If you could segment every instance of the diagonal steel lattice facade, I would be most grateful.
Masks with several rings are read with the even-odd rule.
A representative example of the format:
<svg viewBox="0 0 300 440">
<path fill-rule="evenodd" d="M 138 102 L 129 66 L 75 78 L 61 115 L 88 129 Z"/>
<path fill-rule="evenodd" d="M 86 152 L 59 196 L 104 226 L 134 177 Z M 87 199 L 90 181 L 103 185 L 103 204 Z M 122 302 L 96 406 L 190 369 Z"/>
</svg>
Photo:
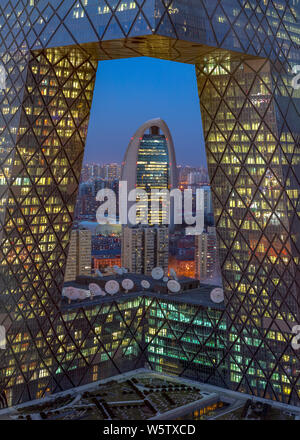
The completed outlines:
<svg viewBox="0 0 300 440">
<path fill-rule="evenodd" d="M 300 276 L 300 232 L 299 215 L 300 161 L 299 133 L 300 91 L 293 81 L 300 59 L 299 0 L 77 0 L 2 0 L 0 7 L 0 60 L 7 74 L 5 87 L 0 92 L 0 241 L 0 323 L 6 330 L 7 350 L 0 350 L 1 387 L 5 389 L 10 405 L 130 369 L 141 362 L 165 371 L 171 367 L 159 350 L 166 342 L 164 332 L 158 334 L 159 324 L 148 314 L 142 312 L 142 325 L 134 310 L 116 310 L 116 332 L 125 326 L 128 337 L 123 338 L 123 348 L 115 342 L 121 336 L 110 331 L 113 302 L 104 315 L 96 308 L 86 313 L 82 308 L 80 320 L 74 311 L 62 310 L 60 303 L 65 264 L 98 62 L 102 60 L 141 56 L 148 56 L 193 64 L 196 70 L 219 243 L 226 307 L 222 315 L 211 321 L 216 335 L 225 321 L 226 331 L 217 357 L 211 355 L 211 345 L 201 342 L 193 352 L 184 334 L 195 331 L 192 321 L 187 319 L 185 328 L 172 327 L 173 372 L 185 375 L 198 356 L 199 370 L 205 365 L 222 378 L 222 385 L 236 390 L 299 405 L 300 353 L 291 346 L 292 327 L 300 322 L 299 310 Z M 171 326 L 170 314 L 160 312 L 161 326 Z M 97 321 L 101 318 L 105 330 L 100 339 Z M 174 355 L 176 343 L 184 357 L 183 361 Z M 153 349 L 163 361 L 153 362 Z M 198 379 L 211 381 L 212 373 Z M 187 302 L 186 311 L 192 308 Z"/>
</svg>

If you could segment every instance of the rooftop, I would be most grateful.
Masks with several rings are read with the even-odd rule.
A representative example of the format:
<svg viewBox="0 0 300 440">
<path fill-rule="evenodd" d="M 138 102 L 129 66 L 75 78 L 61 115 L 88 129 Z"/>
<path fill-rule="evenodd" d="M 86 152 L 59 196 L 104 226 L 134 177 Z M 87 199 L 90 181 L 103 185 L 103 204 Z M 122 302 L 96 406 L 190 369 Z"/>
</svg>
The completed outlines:
<svg viewBox="0 0 300 440">
<path fill-rule="evenodd" d="M 93 306 L 98 304 L 107 303 L 114 301 L 121 302 L 142 296 L 149 297 L 156 297 L 162 300 L 171 301 L 199 306 L 208 307 L 220 310 L 224 310 L 224 302 L 218 303 L 212 301 L 210 295 L 213 290 L 220 286 L 199 283 L 199 281 L 191 278 L 183 277 L 179 277 L 178 281 L 183 289 L 178 293 L 168 293 L 166 282 L 154 280 L 150 276 L 134 274 L 119 275 L 115 274 L 101 277 L 95 277 L 81 276 L 75 281 L 65 283 L 64 287 L 74 287 L 78 289 L 89 291 L 89 283 L 97 283 L 102 289 L 106 282 L 112 280 L 119 282 L 121 287 L 122 279 L 129 278 L 134 282 L 134 287 L 132 291 L 125 292 L 122 286 L 117 294 L 91 297 L 81 300 L 77 300 L 69 302 L 65 297 L 63 303 L 63 308 L 67 309 L 72 308 L 76 308 L 86 306 Z M 141 288 L 141 280 L 147 280 L 151 286 L 146 291 Z"/>
<path fill-rule="evenodd" d="M 41 420 L 45 419 L 50 420 L 149 420 L 194 420 L 217 419 L 235 420 L 239 419 L 280 420 L 296 420 L 300 418 L 300 408 L 295 407 L 250 396 L 191 380 L 154 372 L 144 369 L 139 369 L 103 380 L 79 387 L 37 400 L 6 409 L 0 411 L 0 420 L 26 419 Z"/>
</svg>

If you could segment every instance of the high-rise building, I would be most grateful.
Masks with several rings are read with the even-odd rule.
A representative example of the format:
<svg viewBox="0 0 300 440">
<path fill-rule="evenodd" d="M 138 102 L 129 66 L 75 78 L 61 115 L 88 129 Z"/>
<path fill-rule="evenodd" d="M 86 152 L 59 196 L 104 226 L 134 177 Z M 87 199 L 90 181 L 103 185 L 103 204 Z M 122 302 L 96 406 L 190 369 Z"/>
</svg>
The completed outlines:
<svg viewBox="0 0 300 440">
<path fill-rule="evenodd" d="M 60 338 L 65 328 L 71 328 L 76 316 L 61 314 L 59 307 L 70 235 L 98 61 L 108 59 L 147 56 L 195 64 L 219 245 L 225 298 L 226 337 L 222 339 L 224 350 L 211 368 L 218 375 L 222 362 L 229 366 L 228 384 L 232 389 L 300 405 L 300 352 L 291 345 L 293 326 L 300 323 L 300 250 L 299 177 L 300 93 L 295 72 L 300 64 L 299 33 L 300 0 L 262 0 L 243 2 L 228 0 L 178 0 L 174 2 L 129 2 L 120 4 L 107 0 L 105 6 L 90 2 L 74 2 L 67 11 L 65 2 L 54 0 L 45 8 L 45 1 L 23 2 L 16 0 L 2 0 L 0 6 L 0 51 L 2 64 L 7 73 L 5 88 L 0 93 L 0 244 L 0 324 L 6 327 L 7 348 L 0 351 L 0 374 L 11 405 L 91 380 L 96 354 L 85 350 L 81 339 Z M 139 343 L 140 332 L 132 332 L 123 342 L 131 358 L 139 359 L 146 355 Z M 118 366 L 106 351 L 110 372 L 129 367 L 122 356 Z M 79 316 L 87 330 L 94 318 L 91 314 Z M 188 320 L 188 331 L 193 332 L 193 317 Z M 72 358 L 80 354 L 80 362 L 72 366 Z M 163 324 L 169 326 L 168 316 L 163 314 Z M 193 361 L 187 355 L 184 361 L 187 366 Z"/>
<path fill-rule="evenodd" d="M 213 214 L 213 210 L 212 197 L 211 190 L 210 186 L 203 186 L 202 188 L 204 192 L 204 214 L 207 215 L 211 215 Z"/>
<path fill-rule="evenodd" d="M 168 221 L 169 217 L 168 209 L 158 195 L 153 195 L 152 190 L 168 190 L 177 186 L 177 173 L 175 152 L 170 132 L 165 122 L 160 119 L 154 119 L 147 122 L 140 127 L 132 138 L 127 149 L 122 166 L 121 180 L 126 182 L 128 193 L 135 188 L 146 191 L 148 198 L 143 205 L 147 213 L 147 220 L 137 227 L 129 223 L 128 226 L 123 227 L 122 242 L 122 265 L 132 272 L 150 274 L 154 267 L 161 266 L 167 273 L 168 263 L 169 239 Z M 153 204 L 156 200 L 158 209 L 154 209 Z M 142 202 L 138 199 L 140 207 Z"/>
<path fill-rule="evenodd" d="M 80 177 L 82 183 L 87 182 L 92 176 L 92 170 L 91 165 L 87 164 L 84 164 L 82 167 L 82 169 Z"/>
<path fill-rule="evenodd" d="M 218 255 L 217 248 L 217 240 L 215 228 L 211 227 L 208 227 L 208 230 L 200 234 L 195 236 L 196 245 L 195 248 L 195 256 L 196 278 L 201 281 L 205 281 L 212 280 L 216 276 Z"/>
<path fill-rule="evenodd" d="M 94 179 L 100 177 L 101 171 L 101 167 L 100 165 L 96 163 L 97 164 L 93 164 L 91 165 L 92 171 L 92 176 Z"/>
<path fill-rule="evenodd" d="M 169 217 L 168 208 L 158 194 L 151 194 L 151 191 L 171 190 L 173 188 L 177 188 L 177 172 L 175 152 L 171 134 L 165 122 L 161 119 L 154 119 L 147 122 L 140 127 L 132 138 L 127 149 L 122 166 L 121 180 L 127 183 L 128 194 L 132 189 L 140 189 L 145 191 L 148 195 L 148 201 L 139 201 L 140 207 L 143 202 L 147 213 L 147 224 L 151 225 L 168 224 Z M 153 209 L 153 203 L 157 202 L 158 209 Z M 130 203 L 128 209 L 134 204 Z M 170 210 L 172 211 L 172 206 L 170 203 Z"/>
<path fill-rule="evenodd" d="M 169 234 L 168 227 L 163 225 L 159 226 L 140 226 L 134 227 L 124 226 L 122 232 L 122 266 L 128 269 L 132 273 L 146 274 L 150 275 L 153 268 L 158 266 L 163 268 L 166 274 L 168 268 L 169 246 Z"/>
<path fill-rule="evenodd" d="M 111 181 L 118 180 L 120 179 L 121 167 L 119 164 L 115 163 L 109 163 L 111 164 L 107 164 L 103 165 L 102 170 L 102 176 L 104 179 L 105 180 L 109 182 Z"/>
<path fill-rule="evenodd" d="M 200 169 L 196 170 L 190 171 L 187 177 L 188 182 L 189 186 L 193 187 L 194 186 L 200 185 L 205 183 L 205 178 L 206 174 L 204 170 L 199 170 Z"/>
<path fill-rule="evenodd" d="M 90 317 L 89 336 L 84 342 L 85 358 L 83 359 L 80 350 L 73 350 L 73 356 L 63 357 L 57 374 L 66 385 L 69 377 L 72 382 L 79 382 L 82 377 L 86 376 L 89 382 L 112 376 L 112 362 L 116 371 L 124 372 L 133 368 L 146 367 L 159 372 L 165 372 L 209 382 L 226 388 L 227 372 L 228 368 L 224 354 L 226 335 L 226 321 L 224 313 L 224 303 L 217 304 L 211 301 L 210 294 L 215 286 L 202 285 L 199 287 L 185 290 L 180 294 L 171 295 L 151 291 L 133 292 L 129 299 L 122 293 L 107 303 L 107 297 L 97 297 L 92 301 L 88 299 L 80 302 L 72 301 L 70 305 L 64 298 L 62 308 L 62 317 L 55 322 L 55 328 L 68 345 L 78 346 L 82 344 L 86 327 L 86 316 Z M 82 277 L 79 283 L 67 283 L 73 286 L 87 289 L 90 282 L 95 282 L 95 278 Z M 70 327 L 61 325 L 75 313 L 77 317 L 75 326 Z M 86 369 L 85 359 L 94 360 L 91 368 Z M 134 282 L 139 283 L 144 278 L 132 277 Z M 62 373 L 64 368 L 68 371 L 68 376 Z M 42 344 L 42 337 L 38 337 L 38 343 Z M 47 382 L 46 376 L 41 381 Z M 216 363 L 220 368 L 215 368 Z"/>
<path fill-rule="evenodd" d="M 99 178 L 99 177 L 95 179 L 93 183 L 94 183 L 94 194 L 97 195 L 98 191 L 107 187 L 106 182 L 103 178 Z"/>
<path fill-rule="evenodd" d="M 84 275 L 91 275 L 91 239 L 92 241 L 91 231 L 88 229 L 73 229 L 71 233 L 68 255 L 66 266 L 65 277 L 65 282 L 71 281 L 75 280 L 77 276 Z"/>
</svg>

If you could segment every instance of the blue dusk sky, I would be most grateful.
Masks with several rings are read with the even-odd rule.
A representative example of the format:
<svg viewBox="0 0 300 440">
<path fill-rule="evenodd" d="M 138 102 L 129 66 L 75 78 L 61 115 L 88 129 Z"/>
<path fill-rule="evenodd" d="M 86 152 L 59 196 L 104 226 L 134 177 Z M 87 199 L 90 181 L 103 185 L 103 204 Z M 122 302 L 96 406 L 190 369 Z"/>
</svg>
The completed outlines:
<svg viewBox="0 0 300 440">
<path fill-rule="evenodd" d="M 174 141 L 178 165 L 206 166 L 203 135 L 196 79 L 194 66 L 175 62 L 165 61 L 149 58 L 134 58 L 133 59 L 106 61 L 99 63 L 84 159 L 84 163 L 93 162 L 105 163 L 114 162 L 121 163 L 130 139 L 138 128 L 147 120 L 158 117 L 164 119 L 170 130 Z"/>
</svg>

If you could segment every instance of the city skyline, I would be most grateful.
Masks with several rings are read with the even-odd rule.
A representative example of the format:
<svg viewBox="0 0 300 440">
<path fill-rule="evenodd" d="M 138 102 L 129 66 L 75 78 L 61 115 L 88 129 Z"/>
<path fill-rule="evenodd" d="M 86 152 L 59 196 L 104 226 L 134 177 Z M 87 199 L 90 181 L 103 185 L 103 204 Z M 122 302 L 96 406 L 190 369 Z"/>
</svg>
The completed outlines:
<svg viewBox="0 0 300 440">
<path fill-rule="evenodd" d="M 75 212 L 75 227 L 85 227 L 87 218 L 90 222 L 96 221 L 96 213 L 100 204 L 95 201 L 98 196 L 97 190 L 109 188 L 117 190 L 119 181 L 125 182 L 128 193 L 135 188 L 145 190 L 148 194 L 148 201 L 142 203 L 147 212 L 148 225 L 165 223 L 167 218 L 159 204 L 159 197 L 150 194 L 151 190 L 192 189 L 194 198 L 198 187 L 204 187 L 204 202 L 206 219 L 211 222 L 213 217 L 212 210 L 211 194 L 207 185 L 208 178 L 207 169 L 202 167 L 197 167 L 195 162 L 193 168 L 177 165 L 175 156 L 181 151 L 173 145 L 173 136 L 165 122 L 161 119 L 157 118 L 145 122 L 138 128 L 130 139 L 127 147 L 121 152 L 122 160 L 122 166 L 113 163 L 101 165 L 94 163 L 84 165 L 80 178 L 81 182 Z M 189 243 L 191 247 L 188 252 L 179 246 L 181 253 L 179 259 L 173 244 L 172 256 L 170 253 L 170 269 L 178 270 L 181 275 L 195 277 L 195 256 L 193 239 Z M 106 252 L 102 255 L 104 268 L 107 261 L 111 261 L 111 268 L 119 256 L 116 252 L 115 245 L 116 226 L 112 236 L 112 247 L 109 251 L 105 245 Z M 171 239 L 176 242 L 181 238 L 185 230 L 186 224 L 183 228 L 177 226 L 176 230 L 180 235 Z M 89 227 L 101 233 L 101 229 L 107 230 L 107 224 L 104 228 L 99 224 L 96 228 L 91 222 Z M 95 255 L 94 264 L 101 265 L 100 255 Z M 174 213 L 172 213 L 170 227 L 174 229 Z M 166 242 L 164 254 L 168 254 L 168 244 Z M 148 273 L 154 268 L 148 262 Z M 168 270 L 168 257 L 163 265 Z M 99 241 L 95 243 L 98 250 L 101 240 L 99 235 Z M 121 262 L 124 267 L 128 268 L 131 266 Z M 159 205 L 154 209 L 152 202 Z M 149 260 L 156 261 L 149 254 Z M 145 231 L 147 235 L 151 236 L 150 231 Z M 140 250 L 133 248 L 134 252 L 140 252 Z M 200 278 L 204 280 L 204 271 Z M 186 217 L 182 211 L 182 219 Z M 128 234 L 123 236 L 128 240 Z M 126 248 L 131 248 L 127 242 Z M 171 201 L 171 212 L 173 212 L 172 203 Z M 123 237 L 121 241 L 123 251 L 123 241 Z M 136 232 L 143 235 L 142 231 Z M 122 250 L 123 260 L 125 255 Z M 127 209 L 130 210 L 130 202 Z M 107 238 L 103 241 L 107 244 Z"/>
</svg>

